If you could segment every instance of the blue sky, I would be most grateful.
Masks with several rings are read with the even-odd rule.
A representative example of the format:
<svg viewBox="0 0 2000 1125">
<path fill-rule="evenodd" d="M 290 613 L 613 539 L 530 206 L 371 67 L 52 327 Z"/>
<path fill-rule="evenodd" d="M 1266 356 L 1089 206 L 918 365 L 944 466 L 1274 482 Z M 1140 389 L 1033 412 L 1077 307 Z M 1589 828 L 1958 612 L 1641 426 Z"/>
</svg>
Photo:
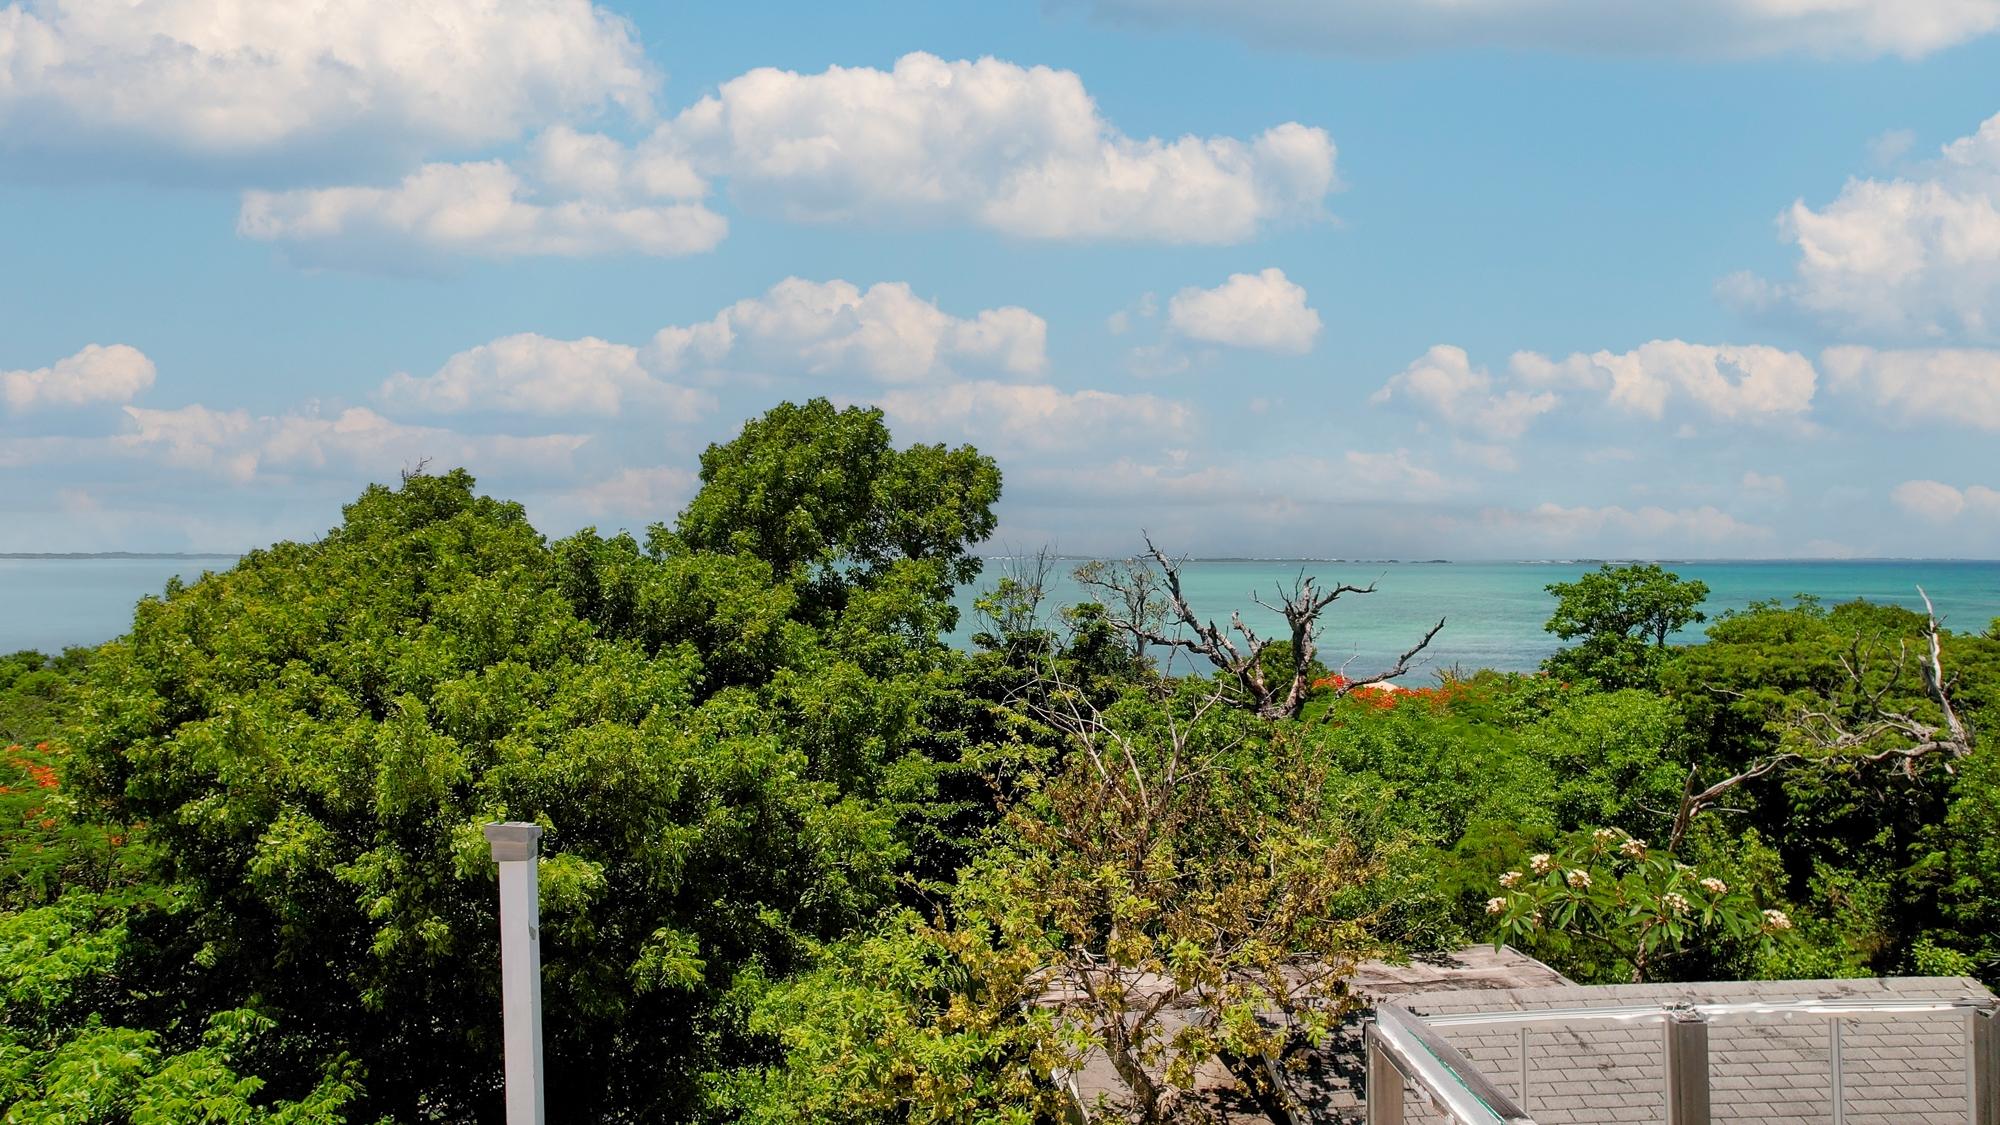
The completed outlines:
<svg viewBox="0 0 2000 1125">
<path fill-rule="evenodd" d="M 977 443 L 1007 474 L 998 547 L 1128 553 L 1142 528 L 1192 553 L 1422 558 L 2000 555 L 2000 0 L 1691 0 L 1687 3 L 1076 0 L 1036 4 L 594 5 L 578 0 L 369 0 L 274 6 L 243 0 L 18 0 L 0 8 L 0 507 L 13 550 L 237 549 L 322 531 L 361 487 L 418 461 L 466 465 L 552 533 L 669 520 L 692 491 L 698 451 L 774 401 L 820 395 L 883 406 L 899 439 Z"/>
</svg>

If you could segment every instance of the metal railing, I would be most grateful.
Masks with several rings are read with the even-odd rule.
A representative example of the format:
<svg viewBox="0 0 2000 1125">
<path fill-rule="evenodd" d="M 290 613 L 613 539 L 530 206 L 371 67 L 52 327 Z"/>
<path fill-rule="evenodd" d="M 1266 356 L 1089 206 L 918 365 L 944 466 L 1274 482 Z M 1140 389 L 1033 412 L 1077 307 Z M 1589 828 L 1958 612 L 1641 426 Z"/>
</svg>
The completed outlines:
<svg viewBox="0 0 2000 1125">
<path fill-rule="evenodd" d="M 1367 1125 L 1401 1125 L 1404 1120 L 1404 1085 L 1406 1078 L 1461 1125 L 1532 1125 L 1532 1120 L 1496 1084 L 1421 1019 L 1396 1004 L 1379 1004 L 1365 1032 L 1367 1067 Z"/>
<path fill-rule="evenodd" d="M 1843 1125 L 1847 1097 L 1842 1026 L 1845 1020 L 1963 1012 L 1965 1020 L 1967 1120 L 1974 1125 L 2000 1125 L 2000 1020 L 1992 998 L 1924 1000 L 1843 998 L 1788 1001 L 1586 1007 L 1476 1012 L 1422 1018 L 1395 1004 L 1380 1004 L 1367 1027 L 1367 1125 L 1403 1125 L 1406 1079 L 1422 1097 L 1458 1125 L 1533 1125 L 1531 1116 L 1487 1074 L 1437 1032 L 1439 1028 L 1519 1029 L 1517 1092 L 1522 1102 L 1530 1102 L 1529 1033 L 1539 1024 L 1571 1029 L 1581 1023 L 1660 1024 L 1665 1120 L 1671 1125 L 1708 1125 L 1711 1119 L 1709 1029 L 1713 1021 L 1758 1018 L 1828 1018 L 1829 1097 L 1834 1125 Z"/>
</svg>

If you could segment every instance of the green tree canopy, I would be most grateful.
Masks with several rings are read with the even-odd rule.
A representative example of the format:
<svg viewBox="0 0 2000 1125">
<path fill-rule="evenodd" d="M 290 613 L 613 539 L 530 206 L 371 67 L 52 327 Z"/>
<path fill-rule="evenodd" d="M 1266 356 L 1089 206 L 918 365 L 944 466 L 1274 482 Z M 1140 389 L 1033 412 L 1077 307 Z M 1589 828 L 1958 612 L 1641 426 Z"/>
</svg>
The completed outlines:
<svg viewBox="0 0 2000 1125">
<path fill-rule="evenodd" d="M 1588 680 L 1608 689 L 1653 685 L 1669 637 L 1680 628 L 1707 620 L 1699 607 L 1708 595 L 1708 586 L 1697 580 L 1684 580 L 1654 563 L 1617 565 L 1607 563 L 1573 582 L 1551 584 L 1545 588 L 1559 603 L 1544 629 L 1567 641 L 1580 642 L 1551 656 L 1544 666 L 1549 673 L 1566 678 Z"/>
<path fill-rule="evenodd" d="M 798 972 L 814 949 L 897 901 L 899 870 L 951 871 L 979 812 L 941 790 L 977 746 L 927 733 L 928 716 L 964 712 L 951 671 L 964 662 L 943 646 L 952 580 L 977 568 L 967 552 L 991 525 L 999 474 L 972 449 L 892 449 L 878 411 L 834 411 L 824 402 L 778 408 L 703 459 L 705 484 L 678 535 L 541 538 L 518 505 L 479 496 L 462 470 L 369 488 L 325 537 L 252 552 L 233 569 L 141 603 L 131 634 L 92 659 L 70 765 L 81 795 L 119 823 L 146 823 L 158 883 L 176 887 L 177 920 L 155 956 L 191 968 L 203 1011 L 249 1008 L 273 1023 L 265 1071 L 277 1092 L 304 1098 L 341 1058 L 358 1063 L 357 1111 L 410 1122 L 483 1118 L 499 1096 L 493 873 L 478 826 L 496 819 L 536 820 L 548 831 L 541 870 L 550 1099 L 576 1120 L 691 1120 L 712 1100 L 708 1077 L 767 1048 L 745 1022 L 744 982 Z M 831 581 L 841 593 L 806 611 Z"/>
<path fill-rule="evenodd" d="M 835 603 L 846 584 L 873 585 L 900 560 L 938 564 L 937 583 L 948 598 L 950 586 L 976 579 L 981 564 L 969 551 L 993 531 L 1001 478 L 996 464 L 969 446 L 918 445 L 896 450 L 879 408 L 837 408 L 822 397 L 801 404 L 783 403 L 747 424 L 735 440 L 710 446 L 701 456 L 701 490 L 680 517 L 673 536 L 690 549 L 754 555 L 783 577 L 808 569 Z"/>
</svg>

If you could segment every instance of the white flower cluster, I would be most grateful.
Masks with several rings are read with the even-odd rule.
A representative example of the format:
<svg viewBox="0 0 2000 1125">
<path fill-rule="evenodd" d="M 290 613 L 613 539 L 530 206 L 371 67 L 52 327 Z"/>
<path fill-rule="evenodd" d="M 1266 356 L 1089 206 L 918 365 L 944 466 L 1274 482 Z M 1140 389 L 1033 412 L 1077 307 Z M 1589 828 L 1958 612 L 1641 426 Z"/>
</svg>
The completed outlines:
<svg viewBox="0 0 2000 1125">
<path fill-rule="evenodd" d="M 1727 885 L 1723 880 L 1713 877 L 1705 877 L 1700 882 L 1701 887 L 1711 895 L 1723 895 L 1727 890 Z"/>
<path fill-rule="evenodd" d="M 1537 853 L 1529 857 L 1529 868 L 1536 874 L 1546 874 L 1554 868 L 1553 857 L 1547 853 Z"/>
<path fill-rule="evenodd" d="M 1766 928 L 1774 932 L 1786 931 L 1792 929 L 1792 924 L 1785 912 L 1774 909 L 1764 909 L 1763 915 Z"/>
<path fill-rule="evenodd" d="M 1661 905 L 1673 913 L 1678 914 L 1685 913 L 1689 907 L 1688 899 L 1676 892 L 1669 892 L 1661 896 Z"/>
<path fill-rule="evenodd" d="M 1620 846 L 1620 851 L 1627 856 L 1634 859 L 1643 859 L 1646 853 L 1646 845 L 1644 841 L 1637 838 L 1627 838 Z"/>
<path fill-rule="evenodd" d="M 1524 877 L 1521 871 L 1511 870 L 1499 876 L 1498 882 L 1501 887 L 1507 889 L 1513 889 L 1521 883 Z"/>
<path fill-rule="evenodd" d="M 1569 886 L 1575 889 L 1587 889 L 1591 884 L 1591 877 L 1586 871 L 1579 869 L 1572 869 L 1567 873 L 1566 880 Z"/>
<path fill-rule="evenodd" d="M 1503 913 L 1507 905 L 1507 899 L 1503 897 L 1494 897 L 1486 901 L 1486 913 L 1493 915 Z"/>
</svg>

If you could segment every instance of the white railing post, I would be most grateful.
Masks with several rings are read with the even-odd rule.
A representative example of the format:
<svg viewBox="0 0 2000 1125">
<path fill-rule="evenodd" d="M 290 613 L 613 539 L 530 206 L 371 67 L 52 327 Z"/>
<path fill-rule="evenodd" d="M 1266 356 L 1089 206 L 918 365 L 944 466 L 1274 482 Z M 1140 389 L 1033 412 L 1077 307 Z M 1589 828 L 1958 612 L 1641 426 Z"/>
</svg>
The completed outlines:
<svg viewBox="0 0 2000 1125">
<path fill-rule="evenodd" d="M 1711 1119 L 1708 1050 L 1708 1026 L 1703 1014 L 1691 1008 L 1675 1007 L 1667 1010 L 1664 1026 L 1664 1066 L 1668 1125 L 1708 1125 Z"/>
<path fill-rule="evenodd" d="M 1365 1027 L 1364 1036 L 1366 1047 L 1366 1125 L 1405 1125 L 1404 1095 L 1404 1076 L 1383 1044 L 1375 1022 L 1371 1020 Z"/>
<path fill-rule="evenodd" d="M 506 1125 L 544 1125 L 544 1111 L 537 869 L 540 827 L 531 823 L 510 822 L 485 825 L 483 830 L 499 869 L 504 1065 L 506 1100 Z"/>
<path fill-rule="evenodd" d="M 2000 1125 L 2000 1019 L 1991 1005 L 1967 1012 L 1967 1041 L 1968 1121 L 1973 1125 Z"/>
</svg>

